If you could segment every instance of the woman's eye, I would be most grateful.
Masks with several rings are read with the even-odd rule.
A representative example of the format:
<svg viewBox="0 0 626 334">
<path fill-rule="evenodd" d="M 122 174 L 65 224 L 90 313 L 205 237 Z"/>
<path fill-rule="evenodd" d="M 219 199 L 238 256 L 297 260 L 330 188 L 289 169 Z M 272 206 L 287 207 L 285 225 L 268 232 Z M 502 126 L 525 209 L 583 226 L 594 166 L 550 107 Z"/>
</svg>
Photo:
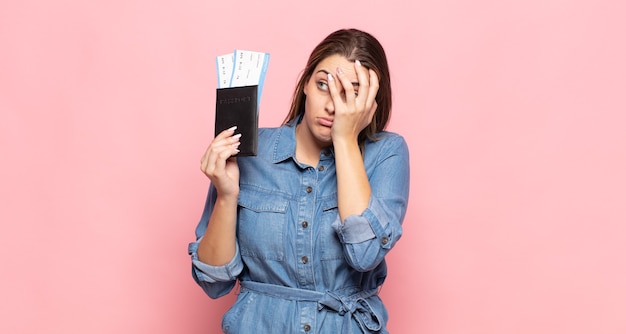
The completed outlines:
<svg viewBox="0 0 626 334">
<path fill-rule="evenodd" d="M 326 82 L 322 81 L 318 81 L 317 83 L 317 87 L 321 90 L 325 91 L 328 90 L 328 84 Z"/>
</svg>

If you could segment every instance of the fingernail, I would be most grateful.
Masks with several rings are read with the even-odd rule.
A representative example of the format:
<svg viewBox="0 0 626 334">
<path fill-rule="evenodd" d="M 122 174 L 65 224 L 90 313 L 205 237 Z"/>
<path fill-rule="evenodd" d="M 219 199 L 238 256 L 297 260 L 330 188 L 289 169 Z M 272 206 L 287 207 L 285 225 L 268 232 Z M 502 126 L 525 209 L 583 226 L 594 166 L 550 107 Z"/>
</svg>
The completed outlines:
<svg viewBox="0 0 626 334">
<path fill-rule="evenodd" d="M 234 126 L 226 130 L 231 131 L 233 131 L 238 128 L 236 127 L 238 126 Z"/>
<path fill-rule="evenodd" d="M 359 60 L 355 60 L 355 64 L 358 66 L 361 66 L 361 62 Z"/>
<path fill-rule="evenodd" d="M 338 67 L 337 69 L 337 73 L 340 74 L 344 73 L 343 72 L 342 69 Z"/>
<path fill-rule="evenodd" d="M 237 147 L 242 143 L 240 142 L 235 142 L 237 143 L 233 143 L 232 146 L 233 147 Z"/>
<path fill-rule="evenodd" d="M 328 73 L 327 76 L 328 74 L 328 79 L 329 81 L 333 81 L 334 79 L 332 75 L 333 74 Z"/>
<path fill-rule="evenodd" d="M 236 139 L 241 137 L 243 135 L 240 133 L 236 134 L 231 137 Z"/>
</svg>

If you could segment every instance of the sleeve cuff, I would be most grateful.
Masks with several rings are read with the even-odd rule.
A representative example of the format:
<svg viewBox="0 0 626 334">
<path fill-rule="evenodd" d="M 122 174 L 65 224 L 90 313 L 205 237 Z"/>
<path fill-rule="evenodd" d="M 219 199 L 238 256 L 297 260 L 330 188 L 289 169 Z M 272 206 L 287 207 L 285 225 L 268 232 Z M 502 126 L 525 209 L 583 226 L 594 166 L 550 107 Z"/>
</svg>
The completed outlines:
<svg viewBox="0 0 626 334">
<path fill-rule="evenodd" d="M 345 222 L 342 224 L 339 218 L 333 224 L 333 226 L 342 243 L 349 244 L 361 243 L 375 238 L 375 235 L 366 217 L 365 217 L 365 211 L 363 215 L 352 215 L 346 218 Z"/>
<path fill-rule="evenodd" d="M 391 248 L 393 243 L 391 233 L 386 230 L 387 225 L 382 223 L 390 220 L 378 201 L 372 200 L 369 207 L 360 215 L 352 215 L 346 218 L 342 225 L 339 218 L 332 224 L 341 241 L 345 244 L 353 244 L 362 243 L 376 238 L 380 239 L 381 247 L 387 249 Z"/>
<path fill-rule="evenodd" d="M 221 266 L 214 266 L 201 262 L 198 258 L 197 252 L 198 244 L 201 239 L 198 239 L 198 241 L 190 243 L 188 248 L 188 252 L 191 256 L 193 269 L 198 279 L 198 280 L 211 283 L 231 281 L 236 279 L 243 269 L 243 264 L 241 260 L 238 244 L 236 246 L 236 252 L 230 262 Z"/>
</svg>

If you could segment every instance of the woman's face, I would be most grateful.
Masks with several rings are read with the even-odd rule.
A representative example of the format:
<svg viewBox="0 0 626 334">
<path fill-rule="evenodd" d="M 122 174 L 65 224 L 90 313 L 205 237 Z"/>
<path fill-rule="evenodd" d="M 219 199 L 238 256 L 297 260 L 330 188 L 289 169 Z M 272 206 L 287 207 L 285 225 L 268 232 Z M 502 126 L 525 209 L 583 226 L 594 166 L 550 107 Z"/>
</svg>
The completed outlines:
<svg viewBox="0 0 626 334">
<path fill-rule="evenodd" d="M 345 57 L 338 55 L 332 55 L 322 60 L 314 70 L 311 77 L 306 83 L 304 87 L 304 93 L 306 96 L 304 117 L 299 125 L 299 140 L 309 140 L 321 149 L 332 144 L 331 129 L 334 118 L 334 107 L 328 87 L 328 73 L 332 74 L 341 94 L 344 94 L 344 90 L 337 78 L 336 74 L 339 67 L 346 76 L 355 86 L 355 90 L 358 90 L 358 80 L 354 65 L 354 62 L 348 61 Z"/>
</svg>

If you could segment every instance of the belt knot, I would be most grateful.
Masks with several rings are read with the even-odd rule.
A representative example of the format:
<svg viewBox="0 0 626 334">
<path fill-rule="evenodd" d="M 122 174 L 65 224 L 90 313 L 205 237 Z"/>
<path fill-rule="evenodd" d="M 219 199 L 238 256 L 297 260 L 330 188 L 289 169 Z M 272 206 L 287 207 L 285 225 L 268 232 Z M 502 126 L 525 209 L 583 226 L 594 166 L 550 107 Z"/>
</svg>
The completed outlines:
<svg viewBox="0 0 626 334">
<path fill-rule="evenodd" d="M 367 298 L 377 294 L 377 288 L 350 295 L 344 295 L 333 292 L 326 292 L 319 302 L 319 310 L 325 307 L 338 313 L 339 315 L 344 316 L 344 321 L 343 328 L 348 333 L 352 333 L 352 328 L 350 322 L 352 317 L 356 320 L 363 332 L 380 331 L 382 327 L 382 322 L 379 316 L 369 303 Z"/>
</svg>

